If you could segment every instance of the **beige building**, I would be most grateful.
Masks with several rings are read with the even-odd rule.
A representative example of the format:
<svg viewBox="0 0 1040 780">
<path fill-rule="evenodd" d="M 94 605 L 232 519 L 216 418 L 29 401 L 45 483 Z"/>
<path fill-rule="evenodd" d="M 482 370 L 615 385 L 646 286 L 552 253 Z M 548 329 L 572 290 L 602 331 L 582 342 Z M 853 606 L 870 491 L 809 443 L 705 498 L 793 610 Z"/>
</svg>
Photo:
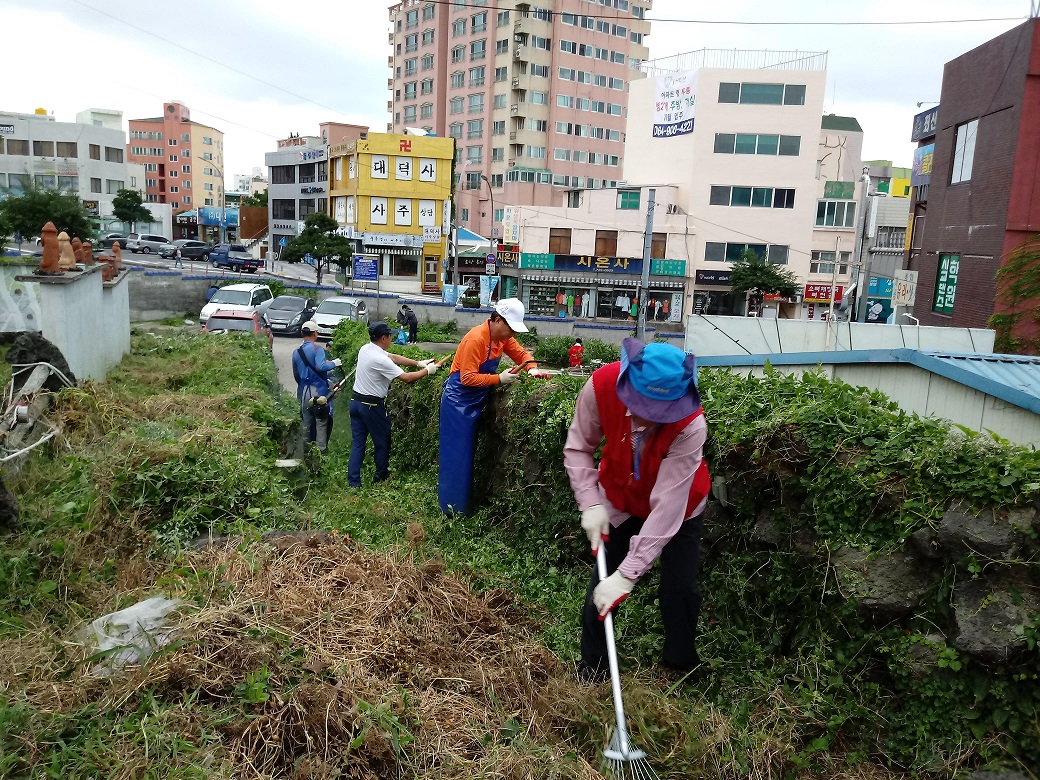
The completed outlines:
<svg viewBox="0 0 1040 780">
<path fill-rule="evenodd" d="M 623 140 L 630 82 L 644 77 L 639 67 L 648 55 L 645 39 L 651 32 L 645 16 L 653 0 L 542 0 L 540 5 L 509 0 L 493 3 L 435 3 L 424 0 L 404 0 L 390 7 L 389 132 L 399 133 L 416 126 L 440 136 L 451 136 L 457 141 L 456 214 L 458 224 L 485 236 L 499 237 L 506 205 L 560 205 L 564 190 L 614 186 L 621 177 Z"/>
<path fill-rule="evenodd" d="M 730 266 L 746 248 L 790 269 L 803 284 L 801 293 L 793 298 L 768 302 L 762 315 L 798 318 L 809 314 L 802 304 L 810 282 L 830 280 L 830 267 L 821 265 L 825 258 L 815 253 L 853 250 L 862 133 L 854 119 L 841 118 L 838 128 L 823 113 L 827 53 L 701 50 L 646 63 L 649 79 L 632 82 L 625 153 L 625 179 L 628 186 L 668 182 L 677 185 L 676 209 L 689 217 L 686 239 L 690 245 L 691 311 L 695 313 L 746 314 L 744 296 L 734 296 L 729 285 Z M 682 126 L 668 129 L 670 102 L 680 97 L 686 84 L 694 97 Z"/>
</svg>

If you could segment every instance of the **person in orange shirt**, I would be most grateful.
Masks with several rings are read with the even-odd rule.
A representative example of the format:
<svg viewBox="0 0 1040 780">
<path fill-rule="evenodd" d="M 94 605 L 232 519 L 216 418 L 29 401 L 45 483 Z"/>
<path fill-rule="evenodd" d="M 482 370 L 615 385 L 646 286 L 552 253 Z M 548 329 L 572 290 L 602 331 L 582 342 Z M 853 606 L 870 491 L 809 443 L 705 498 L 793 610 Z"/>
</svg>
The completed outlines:
<svg viewBox="0 0 1040 780">
<path fill-rule="evenodd" d="M 526 368 L 531 376 L 547 379 L 548 373 L 538 369 L 531 356 L 514 337 L 514 333 L 529 331 L 523 322 L 525 311 L 523 303 L 514 297 L 498 301 L 488 322 L 473 327 L 460 342 L 445 383 L 440 406 L 439 438 L 440 442 L 438 487 L 440 509 L 446 513 L 466 514 L 470 504 L 476 428 L 490 389 L 497 385 L 507 385 L 519 380 L 519 370 L 496 373 L 503 354 L 507 354 L 520 369 Z"/>
</svg>

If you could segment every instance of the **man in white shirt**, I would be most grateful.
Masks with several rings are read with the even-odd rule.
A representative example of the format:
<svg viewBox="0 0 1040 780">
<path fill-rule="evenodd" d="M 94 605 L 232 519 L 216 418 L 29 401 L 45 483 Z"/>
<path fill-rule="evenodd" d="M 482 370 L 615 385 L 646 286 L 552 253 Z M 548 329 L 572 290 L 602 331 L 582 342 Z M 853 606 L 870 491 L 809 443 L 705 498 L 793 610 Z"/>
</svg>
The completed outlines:
<svg viewBox="0 0 1040 780">
<path fill-rule="evenodd" d="M 348 483 L 350 487 L 361 488 L 361 472 L 368 436 L 374 441 L 375 483 L 389 478 L 389 462 L 391 447 L 391 422 L 385 408 L 385 399 L 392 381 L 398 378 L 407 383 L 435 374 L 439 364 L 432 360 L 419 361 L 387 352 L 392 340 L 391 328 L 384 322 L 376 322 L 369 327 L 370 343 L 362 347 L 359 352 L 349 412 L 352 435 L 351 451 L 348 468 Z M 415 367 L 421 370 L 406 373 L 400 366 Z"/>
</svg>

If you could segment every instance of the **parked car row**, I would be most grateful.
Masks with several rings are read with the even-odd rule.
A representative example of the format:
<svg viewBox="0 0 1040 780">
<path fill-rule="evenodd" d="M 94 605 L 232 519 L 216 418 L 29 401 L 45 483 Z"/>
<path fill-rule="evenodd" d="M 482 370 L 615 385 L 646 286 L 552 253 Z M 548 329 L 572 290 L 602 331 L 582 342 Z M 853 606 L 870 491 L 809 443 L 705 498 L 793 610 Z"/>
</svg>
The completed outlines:
<svg viewBox="0 0 1040 780">
<path fill-rule="evenodd" d="M 255 316 L 271 334 L 300 335 L 302 323 L 312 320 L 318 325 L 318 336 L 322 339 L 331 339 L 333 331 L 342 320 L 346 319 L 368 323 L 369 317 L 366 303 L 360 298 L 345 296 L 333 296 L 316 305 L 313 299 L 295 295 L 282 295 L 275 298 L 266 284 L 237 283 L 218 288 L 200 312 L 199 323 L 208 331 L 218 327 L 210 322 L 220 323 L 229 315 Z"/>
</svg>

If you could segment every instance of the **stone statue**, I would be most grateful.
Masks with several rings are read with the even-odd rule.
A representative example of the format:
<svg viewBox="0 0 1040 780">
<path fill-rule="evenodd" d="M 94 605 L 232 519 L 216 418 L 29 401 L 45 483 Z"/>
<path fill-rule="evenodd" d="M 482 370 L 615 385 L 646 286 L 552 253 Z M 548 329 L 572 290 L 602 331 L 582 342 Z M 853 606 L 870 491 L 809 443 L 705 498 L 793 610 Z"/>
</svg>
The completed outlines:
<svg viewBox="0 0 1040 780">
<path fill-rule="evenodd" d="M 77 262 L 71 242 L 67 232 L 63 231 L 57 235 L 59 250 L 59 268 L 63 271 L 75 270 L 76 262 Z"/>
<path fill-rule="evenodd" d="M 111 255 L 102 255 L 102 281 L 105 282 L 113 280 L 116 276 L 115 263 L 115 258 Z"/>
<path fill-rule="evenodd" d="M 71 240 L 72 249 L 77 263 L 84 263 L 82 255 L 82 242 L 77 236 Z"/>
<path fill-rule="evenodd" d="M 59 266 L 60 257 L 58 241 L 56 228 L 52 222 L 47 222 L 41 230 L 41 238 L 43 246 L 43 253 L 41 263 L 39 269 L 41 273 L 48 274 L 54 274 L 62 272 Z"/>
<path fill-rule="evenodd" d="M 95 261 L 93 253 L 92 245 L 90 241 L 84 241 L 82 244 L 82 253 L 83 263 L 88 266 L 94 265 Z"/>
<path fill-rule="evenodd" d="M 113 265 L 114 269 L 117 274 L 122 270 L 121 259 L 121 248 L 119 242 L 114 242 L 112 246 L 112 255 L 114 259 Z"/>
</svg>

